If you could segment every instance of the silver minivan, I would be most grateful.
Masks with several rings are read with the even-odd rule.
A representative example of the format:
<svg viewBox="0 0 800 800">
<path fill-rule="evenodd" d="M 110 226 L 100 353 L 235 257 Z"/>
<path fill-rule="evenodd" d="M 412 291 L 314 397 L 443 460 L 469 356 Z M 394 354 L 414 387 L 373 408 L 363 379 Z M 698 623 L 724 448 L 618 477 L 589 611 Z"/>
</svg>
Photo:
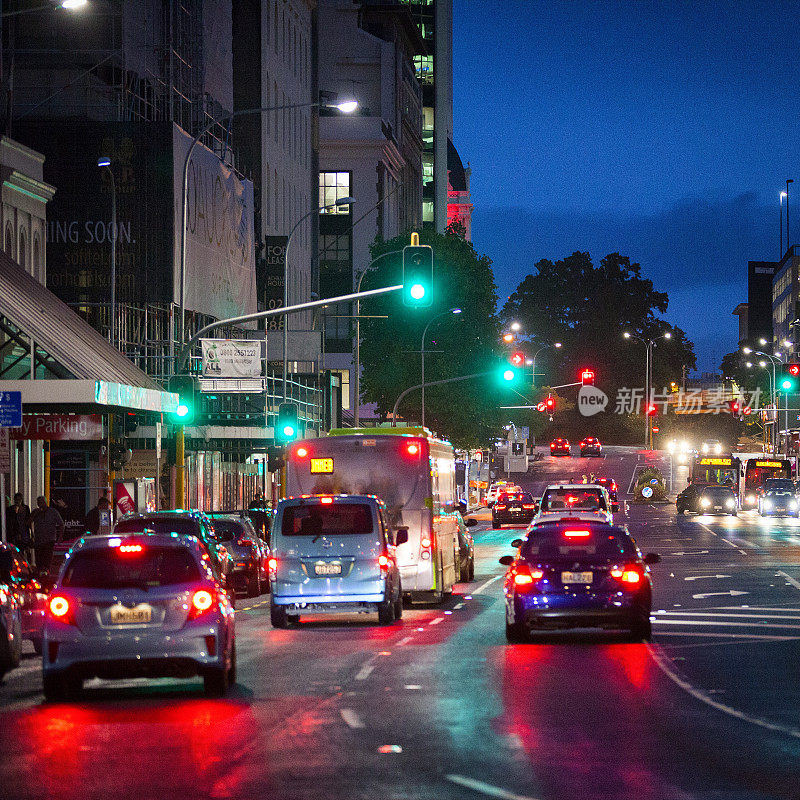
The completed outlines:
<svg viewBox="0 0 800 800">
<path fill-rule="evenodd" d="M 407 541 L 409 531 L 403 526 L 392 532 L 388 526 L 385 504 L 375 496 L 357 495 L 304 496 L 283 500 L 278 505 L 272 528 L 272 551 L 270 560 L 271 594 L 271 624 L 278 629 L 299 621 L 301 615 L 348 613 L 377 613 L 380 625 L 390 624 L 402 616 L 402 588 L 395 556 L 395 547 Z"/>
</svg>

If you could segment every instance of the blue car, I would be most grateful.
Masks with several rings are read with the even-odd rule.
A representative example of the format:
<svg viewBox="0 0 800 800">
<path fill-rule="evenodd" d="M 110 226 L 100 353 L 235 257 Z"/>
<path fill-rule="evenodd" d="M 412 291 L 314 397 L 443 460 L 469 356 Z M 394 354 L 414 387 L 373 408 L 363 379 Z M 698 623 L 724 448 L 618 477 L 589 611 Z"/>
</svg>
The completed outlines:
<svg viewBox="0 0 800 800">
<path fill-rule="evenodd" d="M 502 556 L 500 563 L 508 566 L 504 586 L 507 641 L 520 642 L 528 639 L 531 632 L 564 628 L 596 628 L 629 630 L 634 640 L 649 640 L 651 635 L 650 617 L 652 588 L 649 566 L 660 561 L 660 555 L 651 553 L 643 557 L 634 540 L 625 528 L 596 522 L 574 521 L 539 525 L 531 528 L 525 540 L 516 540 L 511 544 L 520 548 L 517 556 Z"/>
</svg>

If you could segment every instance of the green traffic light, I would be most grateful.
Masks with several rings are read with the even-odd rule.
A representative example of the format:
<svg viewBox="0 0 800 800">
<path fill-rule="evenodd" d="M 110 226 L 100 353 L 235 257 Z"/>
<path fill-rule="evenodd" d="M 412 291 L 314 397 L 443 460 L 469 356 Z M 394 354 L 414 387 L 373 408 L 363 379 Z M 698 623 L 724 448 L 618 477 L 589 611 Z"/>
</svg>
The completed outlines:
<svg viewBox="0 0 800 800">
<path fill-rule="evenodd" d="M 516 379 L 516 374 L 514 370 L 510 369 L 506 369 L 503 373 L 502 377 L 506 381 L 512 381 Z"/>
<path fill-rule="evenodd" d="M 410 287 L 409 293 L 414 300 L 419 300 L 423 299 L 426 293 L 426 289 L 422 284 L 416 283 Z"/>
<path fill-rule="evenodd" d="M 175 411 L 176 416 L 180 418 L 184 418 L 189 414 L 190 410 L 188 405 L 184 403 L 179 403 Z"/>
<path fill-rule="evenodd" d="M 294 437 L 296 432 L 294 427 L 291 425 L 285 425 L 282 430 L 284 437 L 289 438 Z"/>
<path fill-rule="evenodd" d="M 785 390 L 790 390 L 794 388 L 794 384 L 792 380 L 787 378 L 783 380 L 781 384 L 781 388 Z"/>
</svg>

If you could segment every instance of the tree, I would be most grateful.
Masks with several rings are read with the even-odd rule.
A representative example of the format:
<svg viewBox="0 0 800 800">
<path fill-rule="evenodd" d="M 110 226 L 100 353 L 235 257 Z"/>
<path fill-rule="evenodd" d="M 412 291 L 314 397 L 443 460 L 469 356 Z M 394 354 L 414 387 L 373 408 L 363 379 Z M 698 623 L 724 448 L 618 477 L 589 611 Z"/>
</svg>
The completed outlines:
<svg viewBox="0 0 800 800">
<path fill-rule="evenodd" d="M 653 390 L 658 393 L 681 381 L 682 370 L 695 368 L 696 360 L 692 344 L 681 329 L 668 323 L 659 316 L 668 310 L 668 295 L 654 289 L 653 282 L 642 275 L 640 265 L 617 253 L 607 254 L 596 267 L 589 253 L 576 252 L 566 258 L 555 262 L 545 259 L 536 263 L 536 272 L 524 278 L 503 308 L 501 317 L 506 324 L 514 320 L 520 322 L 531 353 L 547 343 L 562 342 L 557 357 L 552 350 L 546 351 L 554 369 L 544 380 L 554 384 L 577 382 L 581 368 L 590 367 L 597 373 L 597 384 L 612 400 L 607 412 L 614 412 L 613 396 L 616 390 L 623 387 L 644 389 L 646 341 L 653 340 Z M 625 331 L 631 334 L 631 339 L 622 338 Z"/>
<path fill-rule="evenodd" d="M 464 240 L 457 229 L 450 229 L 443 235 L 425 229 L 420 235 L 420 243 L 433 246 L 434 268 L 433 307 L 413 310 L 402 305 L 398 292 L 361 301 L 363 315 L 387 315 L 387 319 L 364 319 L 361 326 L 362 400 L 376 403 L 381 416 L 390 413 L 399 395 L 407 388 L 421 382 L 421 340 L 424 327 L 437 315 L 443 315 L 431 324 L 426 337 L 425 371 L 427 382 L 491 370 L 498 365 L 499 322 L 496 314 L 497 296 L 490 258 L 477 253 L 470 242 Z M 512 398 L 503 392 L 494 378 L 480 378 L 425 389 L 426 425 L 462 447 L 484 445 L 498 433 L 501 419 L 498 407 Z M 362 290 L 401 283 L 402 259 L 398 256 L 386 256 L 363 280 Z M 421 393 L 417 390 L 407 395 L 397 413 L 404 419 L 417 423 L 421 418 Z M 378 241 L 372 247 L 373 259 L 384 253 L 400 250 L 410 242 L 407 235 L 386 242 Z M 446 312 L 453 307 L 461 308 L 462 314 L 452 316 Z"/>
</svg>

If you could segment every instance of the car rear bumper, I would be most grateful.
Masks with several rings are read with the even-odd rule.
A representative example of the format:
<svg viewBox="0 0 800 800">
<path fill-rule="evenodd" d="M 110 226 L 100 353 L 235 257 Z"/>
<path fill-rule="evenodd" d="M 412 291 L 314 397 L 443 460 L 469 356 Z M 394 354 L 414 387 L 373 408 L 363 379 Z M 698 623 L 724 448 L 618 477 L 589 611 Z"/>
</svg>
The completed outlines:
<svg viewBox="0 0 800 800">
<path fill-rule="evenodd" d="M 505 524 L 512 524 L 516 523 L 521 524 L 526 524 L 532 521 L 535 512 L 531 511 L 530 513 L 518 514 L 512 514 L 493 512 L 492 520 L 494 523 Z"/>
<path fill-rule="evenodd" d="M 580 597 L 561 595 L 526 597 L 516 596 L 514 604 L 514 621 L 522 624 L 531 629 L 553 629 L 583 627 L 627 628 L 649 616 L 649 609 L 646 609 L 640 597 L 615 594 L 607 596 Z"/>
</svg>

